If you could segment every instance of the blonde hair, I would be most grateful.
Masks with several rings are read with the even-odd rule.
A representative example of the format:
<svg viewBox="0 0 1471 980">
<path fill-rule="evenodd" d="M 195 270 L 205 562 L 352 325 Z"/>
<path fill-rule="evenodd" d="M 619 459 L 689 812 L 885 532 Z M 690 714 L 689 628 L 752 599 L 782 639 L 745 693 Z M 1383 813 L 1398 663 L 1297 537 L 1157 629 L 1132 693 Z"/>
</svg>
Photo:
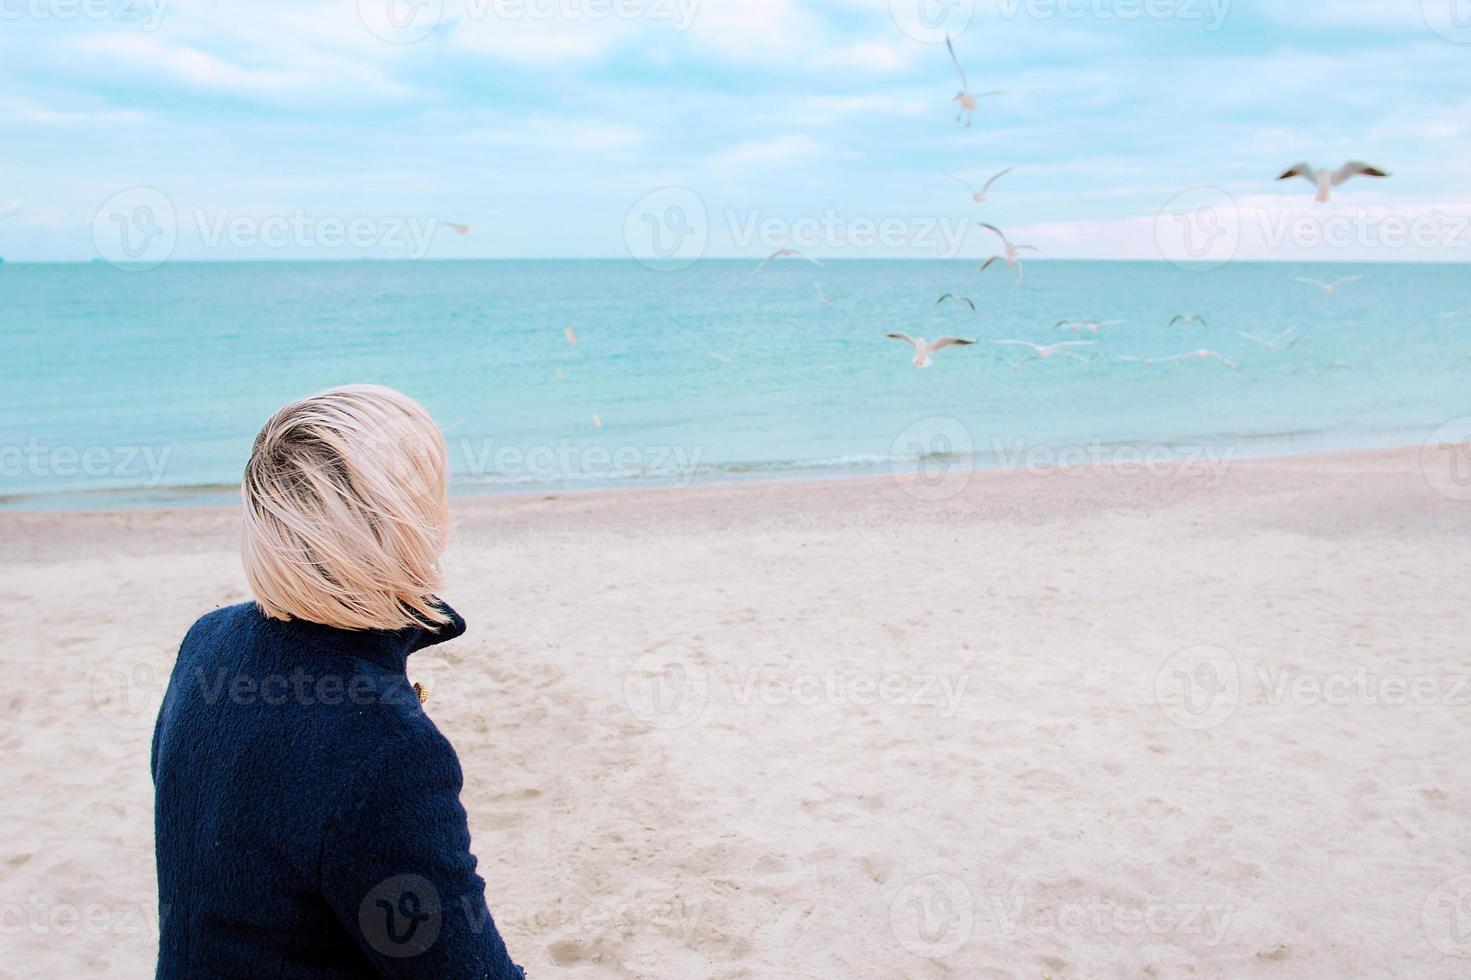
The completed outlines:
<svg viewBox="0 0 1471 980">
<path fill-rule="evenodd" d="M 279 620 L 299 619 L 346 629 L 392 629 L 449 622 L 434 593 L 441 581 L 440 561 L 447 533 L 447 455 L 442 433 L 422 406 L 396 390 L 374 385 L 353 385 L 334 389 L 284 406 L 267 423 L 256 438 L 242 484 L 245 511 L 242 557 L 249 584 L 265 614 Z"/>
</svg>

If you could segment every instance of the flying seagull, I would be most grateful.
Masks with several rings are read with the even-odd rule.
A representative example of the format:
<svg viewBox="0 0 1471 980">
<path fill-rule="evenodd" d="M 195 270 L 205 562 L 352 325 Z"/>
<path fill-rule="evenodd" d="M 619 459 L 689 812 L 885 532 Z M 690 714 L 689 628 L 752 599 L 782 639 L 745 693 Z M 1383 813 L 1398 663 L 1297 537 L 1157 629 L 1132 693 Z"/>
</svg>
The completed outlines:
<svg viewBox="0 0 1471 980">
<path fill-rule="evenodd" d="M 971 199 L 976 203 L 984 203 L 988 192 L 994 183 L 1014 170 L 1014 166 L 1005 169 L 997 173 L 985 182 L 978 191 L 968 183 L 955 175 L 948 174 L 944 175 L 961 184 L 971 191 Z"/>
<path fill-rule="evenodd" d="M 1296 281 L 1307 284 L 1314 285 L 1322 289 L 1325 295 L 1332 295 L 1336 291 L 1338 287 L 1346 284 L 1360 280 L 1362 276 L 1352 276 L 1328 283 L 1305 277 L 1295 277 Z"/>
<path fill-rule="evenodd" d="M 999 236 L 1004 246 L 1004 255 L 993 256 L 980 265 L 980 271 L 984 271 L 997 261 L 1004 261 L 1008 267 L 1013 267 L 1017 269 L 1020 282 L 1024 283 L 1024 271 L 1018 253 L 1022 251 L 1037 251 L 1036 246 L 1024 245 L 1013 245 L 1002 230 L 992 224 L 981 222 L 980 226 L 993 232 Z"/>
<path fill-rule="evenodd" d="M 996 345 L 1025 347 L 1033 351 L 1035 358 L 1044 359 L 1057 355 L 1085 362 L 1090 360 L 1072 352 L 1071 348 L 1096 346 L 1096 341 L 1071 341 L 1047 345 L 1041 345 L 1025 340 L 1006 339 L 995 341 Z"/>
<path fill-rule="evenodd" d="M 754 273 L 760 273 L 768 264 L 777 259 L 795 257 L 804 259 L 820 267 L 822 263 L 797 249 L 788 247 L 777 250 L 761 262 Z"/>
<path fill-rule="evenodd" d="M 951 346 L 964 345 L 974 345 L 974 340 L 951 337 L 942 337 L 932 342 L 922 338 L 914 338 L 902 333 L 895 332 L 884 335 L 889 338 L 903 341 L 912 346 L 916 352 L 913 362 L 915 366 L 922 368 L 930 367 L 932 354 Z"/>
<path fill-rule="evenodd" d="M 945 293 L 936 301 L 936 305 L 943 304 L 948 300 L 958 304 L 963 304 L 969 307 L 972 312 L 976 312 L 976 306 L 974 302 L 968 298 L 956 296 L 950 293 Z"/>
<path fill-rule="evenodd" d="M 1075 334 L 1087 333 L 1092 334 L 1097 334 L 1103 326 L 1109 326 L 1122 325 L 1128 321 L 1120 320 L 1098 321 L 1090 318 L 1079 320 L 1062 320 L 1054 324 L 1053 330 L 1066 329 Z"/>
<path fill-rule="evenodd" d="M 817 280 L 813 279 L 813 285 L 822 306 L 828 306 L 830 302 L 829 298 L 825 294 Z"/>
<path fill-rule="evenodd" d="M 1237 364 L 1218 353 L 1210 350 L 1202 349 L 1175 356 L 1154 359 L 1160 363 L 1218 359 L 1233 369 L 1238 369 Z"/>
<path fill-rule="evenodd" d="M 1390 176 L 1387 172 L 1361 161 L 1349 161 L 1336 171 L 1317 170 L 1305 162 L 1295 164 L 1283 173 L 1277 180 L 1286 180 L 1296 177 L 1301 177 L 1315 184 L 1317 188 L 1316 201 L 1322 203 L 1330 201 L 1332 188 L 1339 186 L 1355 176 L 1365 176 L 1383 178 Z"/>
<path fill-rule="evenodd" d="M 1290 348 L 1308 338 L 1300 338 L 1295 336 L 1297 328 L 1293 327 L 1269 339 L 1260 337 L 1249 333 L 1238 331 L 1238 335 L 1261 346 L 1267 351 L 1276 351 L 1280 345 Z"/>
<path fill-rule="evenodd" d="M 1202 317 L 1194 315 L 1189 316 L 1181 315 L 1176 315 L 1169 321 L 1168 326 L 1174 326 L 1177 324 L 1182 324 L 1187 327 L 1192 326 L 1197 326 L 1204 327 L 1208 326 L 1207 321 Z"/>
<path fill-rule="evenodd" d="M 956 54 L 951 38 L 947 35 L 946 39 L 947 49 L 961 80 L 961 88 L 952 101 L 959 103 L 959 110 L 956 117 L 957 124 L 964 116 L 966 128 L 971 128 L 974 114 L 978 107 L 978 99 L 988 97 L 1001 95 L 1001 91 L 991 91 L 971 94 L 965 72 Z"/>
</svg>

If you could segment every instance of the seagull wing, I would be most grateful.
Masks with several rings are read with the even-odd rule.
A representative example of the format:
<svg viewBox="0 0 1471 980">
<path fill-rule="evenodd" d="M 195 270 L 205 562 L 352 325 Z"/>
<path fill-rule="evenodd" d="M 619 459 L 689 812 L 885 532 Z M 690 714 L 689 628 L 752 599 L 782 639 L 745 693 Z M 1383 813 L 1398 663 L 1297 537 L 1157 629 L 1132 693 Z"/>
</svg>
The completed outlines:
<svg viewBox="0 0 1471 980">
<path fill-rule="evenodd" d="M 1333 173 L 1331 181 L 1334 186 L 1338 186 L 1355 176 L 1366 176 L 1382 178 L 1390 176 L 1387 172 L 1364 162 L 1355 160 L 1345 163 L 1343 167 Z"/>
<path fill-rule="evenodd" d="M 943 175 L 955 181 L 963 186 L 969 191 L 973 191 L 972 186 L 967 182 L 957 176 L 956 176 L 947 172 Z"/>
<path fill-rule="evenodd" d="M 975 345 L 975 340 L 952 337 L 940 337 L 929 345 L 932 353 L 952 346 Z"/>
<path fill-rule="evenodd" d="M 984 222 L 979 222 L 980 226 L 989 230 L 990 230 L 999 236 L 1003 243 L 1010 244 L 1004 232 L 994 225 Z"/>
<path fill-rule="evenodd" d="M 898 332 L 884 334 L 887 338 L 900 340 L 908 344 L 916 349 L 920 346 L 913 338 L 906 334 Z"/>
<path fill-rule="evenodd" d="M 1315 184 L 1317 180 L 1317 174 L 1314 168 L 1306 162 L 1301 162 L 1294 165 L 1282 173 L 1277 179 L 1280 180 L 1286 180 L 1295 177 L 1302 177 Z"/>
<path fill-rule="evenodd" d="M 1298 276 L 1294 278 L 1299 282 L 1314 285 L 1321 288 L 1328 288 L 1329 284 L 1310 278 Z"/>
<path fill-rule="evenodd" d="M 1011 339 L 993 341 L 995 344 L 1005 346 L 1019 346 L 1026 347 L 1036 352 L 1042 351 L 1042 346 L 1028 341 Z"/>
<path fill-rule="evenodd" d="M 985 261 L 979 268 L 979 271 L 984 271 L 996 262 L 1001 260 L 999 256 L 993 256 Z"/>
<path fill-rule="evenodd" d="M 946 39 L 947 48 L 953 63 L 960 77 L 963 90 L 968 90 L 968 81 L 964 70 L 956 54 L 951 38 L 947 34 Z"/>
<path fill-rule="evenodd" d="M 1015 169 L 1013 166 L 1004 169 L 993 176 L 985 183 L 983 190 L 989 190 L 992 185 Z"/>
<path fill-rule="evenodd" d="M 767 257 L 762 261 L 754 271 L 753 274 L 760 273 L 768 265 L 782 253 L 779 251 Z"/>
</svg>

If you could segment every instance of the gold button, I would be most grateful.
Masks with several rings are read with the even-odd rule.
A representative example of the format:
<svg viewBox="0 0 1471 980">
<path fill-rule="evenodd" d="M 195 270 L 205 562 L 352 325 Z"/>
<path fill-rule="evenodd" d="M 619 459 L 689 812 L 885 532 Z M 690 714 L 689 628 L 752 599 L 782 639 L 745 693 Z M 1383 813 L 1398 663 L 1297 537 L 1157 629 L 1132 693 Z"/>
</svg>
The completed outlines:
<svg viewBox="0 0 1471 980">
<path fill-rule="evenodd" d="M 427 703 L 430 696 L 430 692 L 428 688 L 420 683 L 414 682 L 413 688 L 421 704 Z"/>
</svg>

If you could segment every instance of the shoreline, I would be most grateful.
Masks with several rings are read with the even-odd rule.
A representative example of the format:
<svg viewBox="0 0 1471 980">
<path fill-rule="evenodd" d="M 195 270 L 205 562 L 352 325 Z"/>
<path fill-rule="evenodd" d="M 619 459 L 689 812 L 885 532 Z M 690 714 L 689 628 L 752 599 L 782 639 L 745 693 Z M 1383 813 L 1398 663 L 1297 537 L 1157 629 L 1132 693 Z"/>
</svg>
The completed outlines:
<svg viewBox="0 0 1471 980">
<path fill-rule="evenodd" d="M 729 488 L 792 484 L 806 485 L 914 478 L 922 468 L 941 463 L 972 474 L 1023 473 L 1040 469 L 1075 469 L 1066 462 L 1050 466 L 1008 465 L 1004 460 L 971 456 L 967 458 L 893 459 L 865 465 L 752 469 L 740 471 L 723 470 L 704 475 L 669 480 L 613 477 L 604 482 L 485 485 L 450 482 L 451 502 L 487 498 L 504 499 L 687 491 L 702 488 Z M 1037 454 L 1054 457 L 1112 453 L 1113 459 L 1075 464 L 1102 469 L 1143 468 L 1167 471 L 1186 468 L 1201 460 L 1219 467 L 1264 460 L 1303 459 L 1374 453 L 1419 452 L 1424 444 L 1402 441 L 1405 430 L 1400 430 L 1381 442 L 1362 440 L 1348 447 L 1300 448 L 1253 446 L 1254 451 L 1241 452 L 1239 443 L 1090 442 L 1056 447 L 1040 444 L 1016 449 L 1019 455 Z M 96 513 L 226 509 L 238 506 L 238 484 L 211 484 L 154 488 L 107 488 L 0 495 L 0 515 L 19 513 Z M 95 507 L 80 503 L 87 498 L 104 501 Z M 129 505 L 114 498 L 145 498 Z"/>
</svg>

